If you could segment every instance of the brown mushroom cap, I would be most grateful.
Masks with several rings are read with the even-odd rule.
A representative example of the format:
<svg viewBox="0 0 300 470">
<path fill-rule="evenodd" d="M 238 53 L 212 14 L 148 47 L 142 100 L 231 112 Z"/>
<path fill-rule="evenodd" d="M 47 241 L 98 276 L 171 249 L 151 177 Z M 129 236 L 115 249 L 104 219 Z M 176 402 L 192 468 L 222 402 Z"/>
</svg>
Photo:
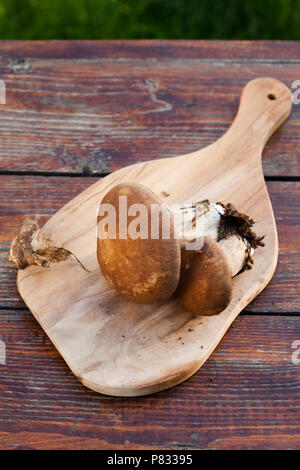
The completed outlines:
<svg viewBox="0 0 300 470">
<path fill-rule="evenodd" d="M 116 238 L 99 238 L 99 224 L 98 224 L 97 255 L 100 268 L 103 274 L 108 281 L 121 295 L 130 300 L 139 303 L 152 303 L 166 301 L 174 292 L 179 282 L 181 257 L 179 241 L 174 237 L 173 216 L 165 206 L 161 206 L 162 214 L 170 221 L 170 238 L 163 239 L 161 232 L 162 216 L 159 221 L 160 231 L 157 239 L 151 239 L 151 219 L 150 212 L 152 204 L 161 204 L 161 200 L 151 191 L 143 185 L 134 183 L 121 183 L 112 188 L 104 197 L 101 204 L 106 203 L 112 204 L 116 211 Z M 120 238 L 119 223 L 119 196 L 127 196 L 127 208 L 136 203 L 143 204 L 147 210 L 148 238 L 141 238 L 133 239 L 128 237 L 124 239 Z M 127 229 L 130 223 L 137 216 L 128 216 Z M 101 219 L 98 214 L 98 223 Z"/>
<path fill-rule="evenodd" d="M 230 266 L 226 256 L 221 248 L 216 241 L 209 237 L 204 237 L 203 247 L 198 251 L 182 250 L 182 260 L 180 280 L 175 295 L 176 299 L 184 309 L 198 315 L 207 316 L 216 315 L 225 309 L 228 305 L 232 296 L 232 275 Z"/>
</svg>

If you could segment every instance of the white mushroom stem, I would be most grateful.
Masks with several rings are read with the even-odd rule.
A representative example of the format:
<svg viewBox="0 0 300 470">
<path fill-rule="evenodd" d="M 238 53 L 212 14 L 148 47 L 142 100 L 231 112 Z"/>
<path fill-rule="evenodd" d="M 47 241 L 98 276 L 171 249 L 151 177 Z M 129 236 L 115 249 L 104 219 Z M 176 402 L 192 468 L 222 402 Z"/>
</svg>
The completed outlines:
<svg viewBox="0 0 300 470">
<path fill-rule="evenodd" d="M 226 256 L 230 265 L 232 273 L 232 277 L 239 273 L 243 268 L 249 255 L 249 246 L 247 240 L 243 239 L 240 235 L 234 235 L 223 239 L 218 242 Z M 250 255 L 254 254 L 254 249 L 250 247 Z"/>
<path fill-rule="evenodd" d="M 219 240 L 219 228 L 221 220 L 221 216 L 226 212 L 222 205 L 206 201 L 202 201 L 195 204 L 191 204 L 175 209 L 170 209 L 174 217 L 182 248 L 192 240 L 199 237 L 208 236 L 212 238 L 218 242 L 227 258 L 232 272 L 232 278 L 242 270 L 249 256 L 254 253 L 254 249 L 250 247 L 248 241 L 238 234 L 234 234 Z M 196 215 L 197 217 L 197 225 L 196 222 Z"/>
</svg>

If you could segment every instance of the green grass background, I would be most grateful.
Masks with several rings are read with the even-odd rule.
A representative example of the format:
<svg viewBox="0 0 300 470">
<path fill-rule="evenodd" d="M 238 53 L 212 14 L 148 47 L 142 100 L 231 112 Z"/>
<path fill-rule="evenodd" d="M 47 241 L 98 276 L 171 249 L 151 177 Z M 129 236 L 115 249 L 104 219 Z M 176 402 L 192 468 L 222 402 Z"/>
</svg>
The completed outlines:
<svg viewBox="0 0 300 470">
<path fill-rule="evenodd" d="M 219 39 L 286 39 L 295 40 L 300 39 L 300 0 L 0 0 L 0 39 L 140 39 L 144 38 Z"/>
</svg>

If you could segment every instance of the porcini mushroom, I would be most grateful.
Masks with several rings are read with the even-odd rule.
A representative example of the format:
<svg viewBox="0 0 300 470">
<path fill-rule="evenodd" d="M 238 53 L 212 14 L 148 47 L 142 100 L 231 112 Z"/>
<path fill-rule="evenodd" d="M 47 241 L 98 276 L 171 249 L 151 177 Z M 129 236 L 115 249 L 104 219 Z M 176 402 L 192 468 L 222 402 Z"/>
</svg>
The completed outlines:
<svg viewBox="0 0 300 470">
<path fill-rule="evenodd" d="M 181 256 L 179 241 L 174 237 L 173 216 L 165 205 L 161 205 L 161 200 L 151 191 L 143 185 L 130 183 L 124 183 L 114 186 L 104 197 L 99 208 L 97 223 L 98 230 L 97 235 L 97 255 L 100 268 L 103 274 L 110 284 L 122 295 L 129 300 L 139 303 L 153 303 L 165 301 L 173 294 L 178 284 L 180 273 Z M 161 211 L 158 225 L 159 230 L 155 238 L 151 237 L 151 205 L 158 205 Z M 108 233 L 109 220 L 107 215 L 110 208 L 114 208 L 113 215 L 117 223 L 111 229 L 112 233 Z M 143 233 L 137 232 L 137 237 L 129 237 L 130 224 L 139 225 L 140 232 L 147 232 Z M 170 236 L 164 239 L 161 229 L 163 219 L 170 228 Z M 138 211 L 139 219 L 138 224 L 135 216 Z"/>
<path fill-rule="evenodd" d="M 143 185 L 134 183 L 122 183 L 112 188 L 103 198 L 100 208 L 110 205 L 114 208 L 116 220 L 113 237 L 107 231 L 104 213 L 98 214 L 98 230 L 97 255 L 101 271 L 110 284 L 122 295 L 128 299 L 140 303 L 153 303 L 167 300 L 175 291 L 175 297 L 182 306 L 193 313 L 201 315 L 215 315 L 225 309 L 229 303 L 232 295 L 232 277 L 242 270 L 251 268 L 253 262 L 252 255 L 256 247 L 263 244 L 251 229 L 254 222 L 247 215 L 239 213 L 231 204 L 211 203 L 207 200 L 191 204 L 168 208 L 155 194 Z M 130 225 L 136 212 L 140 213 L 140 226 L 143 221 L 146 232 L 144 237 L 139 233 L 133 238 L 128 235 Z M 151 209 L 154 204 L 160 208 L 161 214 L 158 236 L 153 238 Z M 125 223 L 120 219 L 120 197 L 126 197 L 126 215 L 128 207 L 137 208 L 129 216 Z M 190 219 L 192 230 L 183 230 L 177 214 L 184 216 L 185 222 Z M 163 220 L 167 221 L 170 227 L 169 236 L 165 238 L 161 232 Z M 203 243 L 198 248 L 188 247 L 190 241 L 202 239 Z M 200 231 L 195 221 L 200 220 Z M 135 207 L 142 205 L 146 211 Z"/>
<path fill-rule="evenodd" d="M 262 241 L 263 237 L 257 237 L 251 228 L 255 222 L 245 214 L 238 212 L 232 204 L 212 203 L 207 200 L 204 200 L 199 202 L 182 206 L 174 210 L 183 214 L 186 220 L 193 228 L 191 232 L 188 230 L 181 230 L 181 246 L 184 247 L 191 239 L 198 238 L 202 236 L 210 237 L 220 245 L 227 257 L 230 265 L 233 277 L 242 270 L 250 269 L 253 262 L 252 256 L 256 247 L 264 245 Z M 198 221 L 198 229 L 195 222 Z"/>
<path fill-rule="evenodd" d="M 255 222 L 245 214 L 239 213 L 232 204 L 212 203 L 206 200 L 180 208 L 195 225 L 196 216 L 201 219 L 200 233 L 194 233 L 194 237 L 204 235 L 203 244 L 199 250 L 187 250 L 182 246 L 181 255 L 182 259 L 180 280 L 174 297 L 186 309 L 195 314 L 204 316 L 215 315 L 223 311 L 228 305 L 232 296 L 232 278 L 240 272 L 246 269 L 251 269 L 253 262 L 252 256 L 256 247 L 264 245 L 262 241 L 263 237 L 259 237 L 250 229 Z M 186 233 L 184 239 L 189 240 L 189 233 Z"/>
<path fill-rule="evenodd" d="M 224 310 L 228 305 L 232 296 L 232 271 L 227 257 L 222 249 L 217 242 L 210 237 L 204 237 L 202 248 L 196 251 L 186 250 L 182 250 L 182 257 L 181 274 L 179 284 L 175 294 L 176 300 L 187 310 L 195 314 L 208 316 L 217 314 Z"/>
</svg>

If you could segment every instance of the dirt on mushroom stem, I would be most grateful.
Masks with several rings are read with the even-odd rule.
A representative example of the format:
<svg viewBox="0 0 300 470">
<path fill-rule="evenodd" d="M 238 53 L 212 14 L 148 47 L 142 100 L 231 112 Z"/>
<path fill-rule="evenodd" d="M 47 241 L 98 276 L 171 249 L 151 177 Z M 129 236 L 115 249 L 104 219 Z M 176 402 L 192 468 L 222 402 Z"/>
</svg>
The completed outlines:
<svg viewBox="0 0 300 470">
<path fill-rule="evenodd" d="M 264 236 L 258 237 L 251 228 L 254 224 L 254 220 L 247 215 L 238 211 L 231 203 L 224 204 L 223 202 L 212 203 L 208 200 L 204 200 L 194 203 L 185 205 L 179 209 L 183 214 L 187 214 L 192 221 L 193 230 L 192 237 L 188 231 L 183 234 L 181 241 L 181 246 L 184 250 L 187 241 L 193 241 L 200 236 L 208 236 L 213 238 L 221 246 L 228 258 L 231 265 L 233 276 L 246 270 L 251 268 L 254 262 L 253 257 L 254 250 L 259 246 L 264 246 L 263 240 Z M 197 235 L 196 220 L 197 216 L 203 222 Z"/>
<path fill-rule="evenodd" d="M 184 309 L 197 315 L 208 316 L 220 314 L 230 303 L 233 293 L 233 285 L 232 278 L 246 269 L 251 269 L 253 262 L 252 254 L 258 246 L 263 246 L 262 237 L 258 237 L 251 228 L 255 222 L 248 215 L 238 212 L 232 204 L 212 203 L 207 199 L 196 203 L 181 207 L 180 211 L 192 224 L 193 230 L 181 231 L 182 236 L 181 243 L 181 270 L 179 282 L 174 297 Z M 204 241 L 200 249 L 189 249 L 187 245 L 191 240 L 191 235 L 195 240 Z"/>
<path fill-rule="evenodd" d="M 264 236 L 259 237 L 251 228 L 255 222 L 248 215 L 241 213 L 230 203 L 224 204 L 221 201 L 216 203 L 224 208 L 224 212 L 221 217 L 218 229 L 218 236 L 217 240 L 218 242 L 231 236 L 231 235 L 238 234 L 243 239 L 247 241 L 247 246 L 246 257 L 244 265 L 240 272 L 251 269 L 254 261 L 251 252 L 260 246 L 265 246 L 265 243 L 263 242 Z"/>
</svg>

